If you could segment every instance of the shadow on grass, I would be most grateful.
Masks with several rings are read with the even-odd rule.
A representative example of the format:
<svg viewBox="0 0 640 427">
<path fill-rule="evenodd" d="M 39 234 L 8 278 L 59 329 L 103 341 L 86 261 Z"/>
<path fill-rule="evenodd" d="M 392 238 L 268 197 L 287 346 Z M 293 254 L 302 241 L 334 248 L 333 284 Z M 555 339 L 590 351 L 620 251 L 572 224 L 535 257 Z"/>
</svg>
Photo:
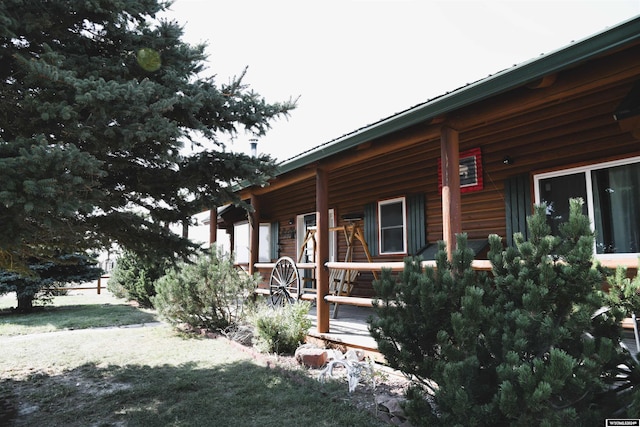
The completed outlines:
<svg viewBox="0 0 640 427">
<path fill-rule="evenodd" d="M 348 397 L 344 383 L 321 384 L 299 372 L 260 366 L 247 360 L 214 367 L 202 368 L 193 363 L 177 366 L 166 365 L 158 367 L 136 365 L 103 367 L 93 364 L 84 365 L 60 375 L 35 374 L 23 381 L 11 380 L 0 382 L 0 409 L 5 408 L 5 415 L 13 415 L 13 420 L 4 420 L 8 425 L 19 426 L 45 425 L 50 426 L 109 426 L 116 425 L 139 426 L 213 426 L 380 426 L 385 425 L 372 415 L 348 405 Z"/>
<path fill-rule="evenodd" d="M 96 327 L 119 326 L 135 324 L 156 322 L 158 317 L 152 312 L 144 311 L 127 304 L 85 304 L 87 305 L 50 306 L 39 308 L 30 313 L 20 313 L 10 309 L 0 310 L 0 336 L 17 335 L 72 329 L 82 329 Z"/>
</svg>

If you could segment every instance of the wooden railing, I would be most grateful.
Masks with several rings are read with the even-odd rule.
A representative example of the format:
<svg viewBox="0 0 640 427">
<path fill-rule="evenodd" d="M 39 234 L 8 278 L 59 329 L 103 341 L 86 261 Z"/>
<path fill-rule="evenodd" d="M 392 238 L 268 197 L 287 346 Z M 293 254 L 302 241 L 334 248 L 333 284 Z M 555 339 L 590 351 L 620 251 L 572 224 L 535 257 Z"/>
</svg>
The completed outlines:
<svg viewBox="0 0 640 427">
<path fill-rule="evenodd" d="M 396 272 L 403 271 L 405 264 L 403 260 L 396 262 L 329 262 L 325 263 L 325 267 L 329 269 L 344 270 L 351 270 L 371 272 L 381 272 L 384 268 Z M 349 296 L 325 295 L 324 300 L 329 303 L 334 303 L 357 306 L 371 307 L 373 298 L 369 298 Z M 623 258 L 607 259 L 599 260 L 600 265 L 613 269 L 621 265 L 628 269 L 637 269 L 638 265 L 638 258 L 632 257 L 625 257 Z M 485 271 L 492 271 L 492 266 L 490 260 L 473 260 L 471 265 L 474 270 Z M 316 263 L 296 263 L 297 269 L 316 269 Z M 256 269 L 272 269 L 276 263 L 255 263 Z M 315 300 L 316 295 L 312 293 L 304 293 L 299 297 L 304 300 Z M 422 267 L 436 267 L 436 261 L 421 261 Z M 269 294 L 269 289 L 258 289 L 258 293 Z"/>
<path fill-rule="evenodd" d="M 49 290 L 54 291 L 58 290 L 62 291 L 85 290 L 96 290 L 97 294 L 101 294 L 101 290 L 106 287 L 102 284 L 102 279 L 107 279 L 111 276 L 107 275 L 104 275 L 98 278 L 96 286 L 88 286 L 66 287 L 60 287 L 46 288 Z"/>
<path fill-rule="evenodd" d="M 396 272 L 403 271 L 405 264 L 402 260 L 397 262 L 351 262 L 347 263 L 343 262 L 329 262 L 325 263 L 325 266 L 330 269 L 366 271 L 372 271 L 381 272 L 384 268 Z M 486 260 L 474 260 L 471 267 L 475 270 L 479 270 L 490 271 L 492 267 L 490 261 Z M 436 261 L 422 261 L 421 264 L 424 267 L 436 267 Z"/>
<path fill-rule="evenodd" d="M 404 261 L 398 262 L 329 262 L 325 263 L 325 267 L 329 269 L 342 270 L 380 272 L 384 269 L 388 269 L 395 272 L 403 271 L 404 267 Z M 324 300 L 328 303 L 333 303 L 364 307 L 372 307 L 373 298 L 349 296 L 342 296 L 329 294 L 324 296 Z M 491 270 L 491 265 L 489 261 L 483 260 L 473 260 L 472 267 L 477 270 Z M 256 263 L 254 268 L 265 270 L 273 269 L 276 263 Z M 316 268 L 316 263 L 296 263 L 297 268 L 310 270 Z M 299 297 L 303 300 L 314 300 L 318 297 L 313 292 L 303 293 Z M 255 293 L 268 295 L 270 290 L 263 288 L 258 288 Z M 435 261 L 423 261 L 421 265 L 435 267 L 436 265 Z"/>
</svg>

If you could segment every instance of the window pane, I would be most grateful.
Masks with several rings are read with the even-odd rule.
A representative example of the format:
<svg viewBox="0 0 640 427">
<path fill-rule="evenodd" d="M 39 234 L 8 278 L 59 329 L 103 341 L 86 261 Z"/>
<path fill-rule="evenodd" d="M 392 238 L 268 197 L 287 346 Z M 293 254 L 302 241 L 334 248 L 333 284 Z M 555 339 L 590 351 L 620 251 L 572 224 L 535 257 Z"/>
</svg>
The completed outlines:
<svg viewBox="0 0 640 427">
<path fill-rule="evenodd" d="M 398 199 L 398 201 L 391 201 L 380 205 L 380 253 L 405 253 L 405 226 L 404 203 L 404 199 Z"/>
<path fill-rule="evenodd" d="M 403 227 L 395 227 L 393 228 L 388 228 L 381 231 L 382 248 L 382 252 L 390 253 L 393 252 L 404 252 L 404 248 Z"/>
<path fill-rule="evenodd" d="M 271 261 L 270 252 L 271 254 L 271 246 L 270 242 L 271 238 L 271 224 L 260 224 L 259 233 L 259 257 L 258 262 L 267 262 Z"/>
<path fill-rule="evenodd" d="M 238 223 L 234 225 L 234 246 L 235 262 L 240 264 L 249 263 L 249 227 L 248 223 Z"/>
<path fill-rule="evenodd" d="M 559 224 L 567 221 L 569 216 L 569 198 L 581 198 L 586 202 L 583 206 L 583 213 L 587 215 L 587 208 L 586 204 L 587 198 L 585 173 L 577 173 L 568 175 L 555 177 L 544 179 L 539 181 L 539 189 L 541 201 L 547 204 L 547 220 L 552 229 L 552 233 L 557 235 Z"/>
<path fill-rule="evenodd" d="M 403 215 L 402 202 L 396 203 L 390 203 L 381 205 L 380 209 L 381 213 L 381 227 L 383 228 L 402 225 L 404 220 Z"/>
<path fill-rule="evenodd" d="M 596 239 L 596 252 L 600 254 L 605 253 L 635 253 L 640 252 L 640 163 L 637 163 L 592 171 L 592 181 L 593 185 Z"/>
<path fill-rule="evenodd" d="M 246 223 L 238 223 L 234 225 L 234 252 L 235 262 L 241 264 L 249 263 L 250 259 L 250 229 L 249 224 L 245 222 Z M 270 224 L 260 224 L 259 233 L 259 262 L 270 262 Z"/>
</svg>

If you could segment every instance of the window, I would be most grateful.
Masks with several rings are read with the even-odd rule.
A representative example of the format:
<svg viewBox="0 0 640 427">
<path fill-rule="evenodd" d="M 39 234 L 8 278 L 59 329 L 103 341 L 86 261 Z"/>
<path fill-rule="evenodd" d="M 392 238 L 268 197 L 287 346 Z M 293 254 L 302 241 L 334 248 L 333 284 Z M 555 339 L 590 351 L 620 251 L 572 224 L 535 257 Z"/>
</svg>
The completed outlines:
<svg viewBox="0 0 640 427">
<path fill-rule="evenodd" d="M 406 196 L 406 223 L 405 230 L 406 240 L 405 252 L 400 253 L 416 254 L 427 245 L 426 236 L 426 219 L 425 204 L 426 200 L 424 192 Z M 379 209 L 378 202 L 367 203 L 364 207 L 364 215 L 363 234 L 371 255 L 376 256 L 380 254 L 380 246 Z M 403 200 L 399 198 L 395 200 Z"/>
<path fill-rule="evenodd" d="M 296 221 L 296 228 L 297 240 L 296 242 L 297 252 L 296 256 L 303 262 L 314 262 L 315 254 L 315 246 L 312 241 L 308 241 L 303 249 L 302 246 L 306 236 L 307 230 L 316 230 L 316 212 L 302 215 L 298 215 Z M 336 261 L 337 243 L 335 231 L 329 231 L 329 261 Z M 329 228 L 335 227 L 335 213 L 334 209 L 329 209 L 328 213 L 329 217 Z M 300 255 L 303 251 L 304 253 L 301 258 Z"/>
<path fill-rule="evenodd" d="M 234 249 L 235 262 L 238 264 L 248 264 L 250 257 L 250 229 L 247 221 L 234 224 Z M 271 249 L 270 241 L 271 237 L 271 225 L 267 223 L 260 223 L 259 240 L 259 262 L 269 262 L 271 259 L 270 255 Z"/>
<path fill-rule="evenodd" d="M 378 216 L 380 251 L 381 254 L 391 254 L 406 253 L 406 210 L 405 197 L 382 201 L 378 205 Z"/>
<path fill-rule="evenodd" d="M 584 212 L 590 219 L 596 233 L 595 254 L 603 256 L 607 254 L 640 254 L 640 157 L 633 158 L 542 174 L 534 176 L 536 203 L 546 202 L 548 219 L 553 231 L 557 232 L 558 225 L 568 219 L 569 206 L 568 199 L 580 197 L 585 201 Z"/>
</svg>

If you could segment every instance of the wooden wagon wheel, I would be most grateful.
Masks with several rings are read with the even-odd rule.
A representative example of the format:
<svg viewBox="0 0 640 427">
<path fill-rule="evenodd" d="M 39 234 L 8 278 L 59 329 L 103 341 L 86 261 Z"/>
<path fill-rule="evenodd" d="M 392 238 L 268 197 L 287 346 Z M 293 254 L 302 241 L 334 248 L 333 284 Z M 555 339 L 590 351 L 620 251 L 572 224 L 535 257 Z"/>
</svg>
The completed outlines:
<svg viewBox="0 0 640 427">
<path fill-rule="evenodd" d="M 301 282 L 295 262 L 289 257 L 280 257 L 272 270 L 269 283 L 270 295 L 270 300 L 273 306 L 283 306 L 288 303 L 293 303 L 299 298 Z"/>
</svg>

